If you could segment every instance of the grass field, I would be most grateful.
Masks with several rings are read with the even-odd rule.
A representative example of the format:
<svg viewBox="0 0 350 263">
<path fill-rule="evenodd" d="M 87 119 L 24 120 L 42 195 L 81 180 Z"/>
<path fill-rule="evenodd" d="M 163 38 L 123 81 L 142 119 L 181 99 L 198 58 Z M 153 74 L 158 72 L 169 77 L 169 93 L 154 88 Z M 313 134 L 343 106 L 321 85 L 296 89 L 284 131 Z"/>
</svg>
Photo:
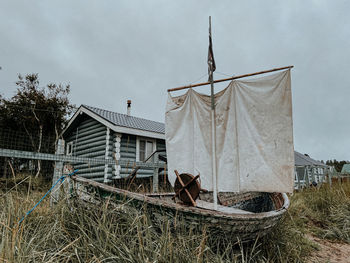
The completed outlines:
<svg viewBox="0 0 350 263">
<path fill-rule="evenodd" d="M 83 206 L 78 202 L 71 199 L 69 205 L 64 201 L 51 208 L 47 197 L 19 226 L 18 222 L 22 217 L 43 195 L 49 189 L 49 184 L 39 180 L 33 181 L 27 179 L 17 186 L 12 180 L 1 181 L 0 216 L 0 262 L 300 262 L 307 261 L 310 255 L 321 248 L 306 236 L 314 236 L 321 239 L 327 239 L 339 242 L 350 243 L 350 183 L 333 184 L 332 189 L 325 185 L 319 189 L 315 188 L 296 193 L 291 196 L 291 207 L 279 224 L 270 234 L 249 244 L 242 244 L 229 237 L 214 237 L 207 234 L 204 226 L 202 231 L 189 230 L 181 227 L 174 232 L 165 221 L 160 229 L 152 226 L 147 215 L 137 213 L 122 204 L 111 207 L 106 203 L 100 206 Z M 17 184 L 22 180 L 16 178 Z"/>
</svg>

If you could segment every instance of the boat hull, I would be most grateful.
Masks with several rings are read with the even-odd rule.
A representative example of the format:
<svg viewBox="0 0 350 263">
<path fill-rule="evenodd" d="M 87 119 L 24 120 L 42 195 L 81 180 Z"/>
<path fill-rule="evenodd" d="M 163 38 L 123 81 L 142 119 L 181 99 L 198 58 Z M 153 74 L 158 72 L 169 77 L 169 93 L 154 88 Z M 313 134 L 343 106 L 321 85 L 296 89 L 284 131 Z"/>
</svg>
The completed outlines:
<svg viewBox="0 0 350 263">
<path fill-rule="evenodd" d="M 247 214 L 237 213 L 228 213 L 185 205 L 171 201 L 171 194 L 153 194 L 147 195 L 131 192 L 100 183 L 81 177 L 73 177 L 73 188 L 77 196 L 86 201 L 96 201 L 96 197 L 100 197 L 104 198 L 110 196 L 116 200 L 126 202 L 140 211 L 146 211 L 154 224 L 161 227 L 165 222 L 169 222 L 175 229 L 183 223 L 189 228 L 205 228 L 208 233 L 219 235 L 224 235 L 234 240 L 245 241 L 253 240 L 266 234 L 277 224 L 289 206 L 289 201 L 286 194 L 276 193 L 248 193 L 237 195 L 222 194 L 220 199 L 229 206 L 233 206 L 239 208 L 247 208 L 252 212 Z M 268 205 L 263 210 L 263 212 L 254 212 L 254 209 L 261 209 L 261 202 L 266 202 L 263 200 L 268 200 Z M 205 200 L 209 195 L 200 197 Z M 265 211 L 270 207 L 271 211 Z"/>
</svg>

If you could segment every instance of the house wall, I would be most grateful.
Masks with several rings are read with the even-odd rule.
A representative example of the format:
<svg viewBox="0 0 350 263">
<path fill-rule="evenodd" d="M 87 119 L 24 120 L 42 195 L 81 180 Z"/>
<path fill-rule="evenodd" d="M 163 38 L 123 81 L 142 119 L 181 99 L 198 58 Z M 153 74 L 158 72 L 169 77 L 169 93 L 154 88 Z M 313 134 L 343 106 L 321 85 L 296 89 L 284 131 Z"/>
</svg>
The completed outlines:
<svg viewBox="0 0 350 263">
<path fill-rule="evenodd" d="M 113 177 L 116 178 L 124 178 L 130 175 L 134 168 L 133 162 L 135 162 L 137 158 L 136 156 L 137 154 L 137 148 L 136 146 L 137 136 L 128 134 L 121 134 L 120 153 L 120 159 L 123 160 L 129 160 L 130 164 L 129 165 L 121 166 L 120 168 L 120 172 L 119 177 Z M 153 176 L 153 168 L 142 168 L 138 170 L 137 175 L 138 178 L 147 177 Z M 156 148 L 157 150 L 161 149 L 165 149 L 165 140 L 157 139 L 156 142 Z M 163 175 L 164 172 L 161 172 L 160 175 Z"/>
<path fill-rule="evenodd" d="M 121 165 L 120 174 L 120 178 L 124 178 L 126 177 L 132 172 L 133 168 L 133 164 L 136 160 L 136 135 L 122 134 L 121 138 L 120 159 L 130 161 L 130 165 L 122 166 Z"/>
<path fill-rule="evenodd" d="M 326 173 L 326 168 L 319 166 L 296 166 L 296 173 L 299 179 L 300 183 L 304 185 L 305 184 L 314 182 L 318 183 L 322 183 L 324 180 L 325 179 L 324 176 Z M 298 183 L 298 179 L 296 178 L 295 177 L 295 181 L 296 185 Z"/>
<path fill-rule="evenodd" d="M 99 182 L 109 182 L 113 179 L 125 178 L 131 173 L 134 168 L 134 163 L 136 160 L 136 144 L 137 136 L 128 134 L 117 133 L 111 130 L 104 125 L 90 117 L 84 116 L 76 128 L 71 131 L 70 133 L 65 135 L 66 149 L 68 144 L 72 144 L 72 155 L 77 156 L 93 158 L 104 158 L 122 160 L 127 160 L 131 162 L 127 165 L 119 165 L 117 162 L 113 165 L 107 165 L 103 164 L 91 165 L 84 163 L 74 163 L 72 164 L 75 169 L 79 169 L 77 174 L 84 177 L 92 179 Z M 142 168 L 138 170 L 137 177 L 148 177 L 153 176 L 153 168 Z M 156 149 L 165 149 L 165 140 L 156 139 Z M 164 175 L 164 172 L 160 172 L 160 176 Z"/>
<path fill-rule="evenodd" d="M 103 125 L 95 120 L 91 118 L 84 118 L 76 128 L 65 137 L 66 151 L 68 144 L 72 143 L 72 155 L 77 156 L 93 158 L 105 158 L 106 142 L 107 128 Z M 77 173 L 78 175 L 98 181 L 103 181 L 105 172 L 105 165 L 103 164 L 90 165 L 85 163 L 73 163 L 74 168 L 79 170 Z M 112 171 L 112 166 L 109 169 L 110 174 Z"/>
</svg>

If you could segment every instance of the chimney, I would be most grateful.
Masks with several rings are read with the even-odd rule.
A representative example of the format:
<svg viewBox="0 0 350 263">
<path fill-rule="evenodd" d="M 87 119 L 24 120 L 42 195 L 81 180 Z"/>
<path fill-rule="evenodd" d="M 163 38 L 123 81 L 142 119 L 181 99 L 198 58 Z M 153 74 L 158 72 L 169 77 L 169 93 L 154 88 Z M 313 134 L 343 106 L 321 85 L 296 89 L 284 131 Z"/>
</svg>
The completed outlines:
<svg viewBox="0 0 350 263">
<path fill-rule="evenodd" d="M 127 100 L 127 115 L 130 116 L 131 112 L 131 100 Z"/>
</svg>

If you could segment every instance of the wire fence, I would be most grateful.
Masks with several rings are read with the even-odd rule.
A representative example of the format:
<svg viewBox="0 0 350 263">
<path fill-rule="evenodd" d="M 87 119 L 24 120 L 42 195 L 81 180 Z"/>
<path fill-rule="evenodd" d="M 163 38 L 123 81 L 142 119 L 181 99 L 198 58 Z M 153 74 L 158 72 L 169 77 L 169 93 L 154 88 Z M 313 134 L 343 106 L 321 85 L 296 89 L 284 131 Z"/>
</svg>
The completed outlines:
<svg viewBox="0 0 350 263">
<path fill-rule="evenodd" d="M 55 153 L 55 146 L 56 138 L 52 136 L 42 136 L 38 133 L 28 132 L 21 130 L 13 130 L 0 126 L 0 149 L 46 153 Z M 54 170 L 54 162 L 47 160 L 37 160 L 12 156 L 8 156 L 0 155 L 0 177 L 7 178 L 20 175 L 27 176 L 42 176 L 51 178 Z"/>
<path fill-rule="evenodd" d="M 38 152 L 45 153 L 55 153 L 56 146 L 58 138 L 54 136 L 40 136 L 40 132 L 27 132 L 24 130 L 14 130 L 3 127 L 0 126 L 0 148 L 17 150 Z"/>
<path fill-rule="evenodd" d="M 21 130 L 11 130 L 5 127 L 0 127 L 0 177 L 5 178 L 12 178 L 16 177 L 20 178 L 28 176 L 43 177 L 49 180 L 54 179 L 55 175 L 59 176 L 67 172 L 67 167 L 72 167 L 72 169 L 79 169 L 78 175 L 100 182 L 107 183 L 118 187 L 135 191 L 149 192 L 156 191 L 171 191 L 172 188 L 169 182 L 165 152 L 155 152 L 147 159 L 143 162 L 136 162 L 135 144 L 129 137 L 125 141 L 111 140 L 111 145 L 103 141 L 104 136 L 102 131 L 100 136 L 94 135 L 100 141 L 92 139 L 87 143 L 78 145 L 73 143 L 68 145 L 61 141 L 61 146 L 56 136 L 40 136 L 39 132 L 31 133 Z M 302 189 L 308 187 L 319 186 L 325 183 L 332 184 L 332 182 L 341 182 L 345 180 L 350 180 L 350 176 L 344 176 L 333 169 L 307 166 L 303 167 L 296 167 L 295 178 L 295 189 Z M 124 158 L 120 156 L 120 150 L 123 150 Z"/>
<path fill-rule="evenodd" d="M 21 178 L 28 176 L 43 177 L 50 180 L 60 176 L 68 172 L 67 169 L 71 167 L 79 170 L 78 175 L 91 179 L 95 181 L 107 183 L 118 187 L 135 191 L 149 192 L 158 191 L 169 191 L 171 188 L 167 175 L 167 168 L 166 161 L 159 159 L 160 153 L 156 152 L 149 158 L 143 162 L 136 161 L 136 158 L 121 158 L 117 156 L 119 150 L 117 150 L 103 141 L 101 148 L 101 140 L 83 145 L 78 145 L 79 154 L 74 153 L 75 144 L 69 145 L 65 144 L 63 140 L 58 140 L 53 136 L 42 136 L 38 133 L 28 133 L 24 131 L 18 131 L 0 127 L 0 177 L 5 178 L 12 178 L 16 177 Z M 136 148 L 127 141 L 126 146 L 126 155 Z"/>
</svg>

